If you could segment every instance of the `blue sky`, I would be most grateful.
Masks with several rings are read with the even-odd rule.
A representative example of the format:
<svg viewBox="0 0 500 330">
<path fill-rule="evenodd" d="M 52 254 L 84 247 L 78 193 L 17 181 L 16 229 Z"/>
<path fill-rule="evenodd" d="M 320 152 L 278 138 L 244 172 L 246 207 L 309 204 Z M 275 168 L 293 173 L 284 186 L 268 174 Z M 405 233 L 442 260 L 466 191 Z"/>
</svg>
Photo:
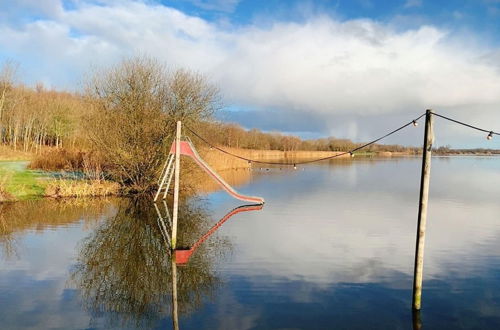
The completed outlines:
<svg viewBox="0 0 500 330">
<path fill-rule="evenodd" d="M 486 33 L 498 41 L 497 31 L 500 26 L 500 1 L 490 0 L 437 0 L 433 1 L 417 0 L 321 0 L 317 1 L 277 0 L 248 0 L 244 1 L 232 0 L 207 1 L 199 0 L 162 0 L 160 3 L 180 10 L 191 15 L 201 17 L 209 21 L 227 20 L 236 25 L 247 25 L 266 18 L 274 19 L 302 21 L 310 13 L 322 13 L 343 19 L 369 18 L 381 21 L 389 21 L 400 18 L 407 18 L 403 28 L 421 24 L 434 24 L 460 30 L 469 29 Z"/>
<path fill-rule="evenodd" d="M 500 0 L 459 0 L 451 1 L 405 0 L 376 1 L 372 0 L 302 1 L 254 0 L 161 0 L 22 0 L 0 2 L 0 62 L 11 59 L 19 64 L 19 80 L 31 85 L 40 82 L 57 89 L 79 90 L 90 67 L 106 67 L 127 57 L 146 54 L 157 58 L 171 68 L 185 68 L 202 73 L 220 88 L 226 108 L 219 116 L 224 119 L 238 122 L 246 127 L 285 131 L 305 137 L 333 136 L 350 138 L 358 141 L 370 139 L 429 108 L 495 130 L 500 130 Z M 481 137 L 444 124 L 437 144 L 457 146 L 500 147 L 496 142 L 484 144 Z M 415 132 L 388 142 L 421 143 Z"/>
</svg>

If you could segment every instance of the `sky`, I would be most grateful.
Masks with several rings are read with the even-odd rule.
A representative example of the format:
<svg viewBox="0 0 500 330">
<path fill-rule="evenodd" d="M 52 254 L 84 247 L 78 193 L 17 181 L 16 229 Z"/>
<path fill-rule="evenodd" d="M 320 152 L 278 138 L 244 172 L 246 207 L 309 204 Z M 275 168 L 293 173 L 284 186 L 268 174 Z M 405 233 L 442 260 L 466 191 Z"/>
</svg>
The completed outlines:
<svg viewBox="0 0 500 330">
<path fill-rule="evenodd" d="M 280 131 L 308 138 L 332 136 L 364 141 L 375 138 L 418 116 L 428 108 L 491 130 L 500 131 L 500 0 L 386 0 L 288 1 L 266 0 L 39 0 L 0 0 L 0 63 L 11 60 L 19 64 L 19 79 L 30 86 L 39 82 L 56 89 L 78 91 L 91 67 L 105 67 L 131 56 L 144 55 L 155 57 L 171 68 L 184 68 L 201 73 L 220 89 L 225 107 L 217 116 L 221 119 L 236 122 L 247 128 L 257 128 L 267 131 Z M 487 141 L 484 134 L 439 121 L 436 125 L 436 144 L 457 147 L 500 147 L 500 138 Z M 420 145 L 422 130 L 401 133 L 385 142 Z"/>
</svg>

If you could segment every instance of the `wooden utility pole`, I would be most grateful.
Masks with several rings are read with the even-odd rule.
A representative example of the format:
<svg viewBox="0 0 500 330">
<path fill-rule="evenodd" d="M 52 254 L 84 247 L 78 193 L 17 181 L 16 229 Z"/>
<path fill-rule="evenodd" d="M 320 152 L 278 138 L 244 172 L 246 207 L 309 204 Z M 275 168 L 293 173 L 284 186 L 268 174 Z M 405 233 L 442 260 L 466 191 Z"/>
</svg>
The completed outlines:
<svg viewBox="0 0 500 330">
<path fill-rule="evenodd" d="M 180 160 L 181 152 L 180 148 L 181 132 L 181 121 L 177 121 L 177 128 L 175 144 L 175 161 L 174 174 L 175 178 L 174 187 L 173 215 L 172 234 L 172 250 L 175 250 L 176 246 L 177 230 L 178 210 L 179 202 L 180 177 Z"/>
<path fill-rule="evenodd" d="M 415 256 L 414 271 L 413 294 L 413 310 L 421 310 L 421 297 L 423 273 L 424 252 L 426 224 L 428 203 L 429 187 L 430 181 L 431 159 L 432 147 L 434 138 L 433 131 L 433 115 L 432 110 L 426 110 L 425 123 L 425 128 L 423 152 L 419 206 Z"/>
</svg>

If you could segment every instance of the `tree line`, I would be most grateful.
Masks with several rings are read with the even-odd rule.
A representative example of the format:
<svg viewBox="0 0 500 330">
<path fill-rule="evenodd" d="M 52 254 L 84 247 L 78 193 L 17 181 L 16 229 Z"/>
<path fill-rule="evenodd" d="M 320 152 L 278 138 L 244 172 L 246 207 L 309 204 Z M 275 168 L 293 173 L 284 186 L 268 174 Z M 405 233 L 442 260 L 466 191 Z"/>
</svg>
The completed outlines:
<svg viewBox="0 0 500 330">
<path fill-rule="evenodd" d="M 339 151 L 343 152 L 351 150 L 362 145 L 364 143 L 356 143 L 348 139 L 345 139 L 332 137 L 316 139 L 302 139 L 298 136 L 288 135 L 278 132 L 263 132 L 258 129 L 245 129 L 238 124 L 219 122 L 204 122 L 200 124 L 200 132 L 211 142 L 221 146 L 236 148 L 264 150 L 295 151 Z M 399 145 L 391 145 L 373 144 L 362 151 L 375 152 L 386 151 L 393 152 L 418 153 L 418 148 Z"/>
<path fill-rule="evenodd" d="M 78 146 L 83 141 L 80 128 L 81 116 L 85 109 L 80 96 L 71 93 L 46 90 L 41 83 L 32 88 L 19 84 L 15 84 L 16 66 L 10 62 L 4 64 L 0 71 L 0 143 L 18 149 L 29 152 L 40 152 L 44 146 L 50 146 L 61 147 L 67 143 L 72 147 Z"/>
</svg>

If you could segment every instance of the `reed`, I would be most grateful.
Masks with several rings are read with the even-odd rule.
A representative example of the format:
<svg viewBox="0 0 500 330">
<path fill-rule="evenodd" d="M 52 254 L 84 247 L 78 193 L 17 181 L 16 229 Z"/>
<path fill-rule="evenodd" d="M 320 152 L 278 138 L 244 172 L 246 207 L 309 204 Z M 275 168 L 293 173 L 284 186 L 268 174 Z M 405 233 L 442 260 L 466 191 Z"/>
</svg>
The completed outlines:
<svg viewBox="0 0 500 330">
<path fill-rule="evenodd" d="M 218 171 L 222 171 L 232 169 L 247 169 L 251 167 L 251 166 L 247 161 L 236 158 L 225 154 L 217 150 L 211 150 L 204 148 L 199 151 L 201 156 L 214 170 Z M 226 149 L 231 152 L 239 155 L 238 152 L 243 149 L 230 149 Z M 241 155 L 245 158 L 246 156 Z"/>
<path fill-rule="evenodd" d="M 239 149 L 235 149 L 230 151 L 240 156 L 240 152 L 243 157 L 250 158 L 258 160 L 279 161 L 284 162 L 291 162 L 301 160 L 308 160 L 326 157 L 334 156 L 343 153 L 338 151 L 309 151 L 301 150 L 291 151 L 269 150 L 259 150 Z M 344 157 L 349 157 L 349 155 L 345 155 Z"/>
<path fill-rule="evenodd" d="M 295 161 L 304 160 L 308 160 L 333 156 L 342 153 L 337 151 L 304 151 L 300 150 L 294 151 L 266 150 L 245 149 L 231 148 L 222 148 L 225 150 L 236 155 L 246 158 L 255 160 L 264 161 L 292 163 Z M 234 169 L 249 168 L 252 166 L 248 162 L 225 154 L 217 150 L 202 149 L 200 153 L 207 163 L 211 165 L 214 169 L 219 171 L 223 170 Z M 344 157 L 349 158 L 349 155 L 345 155 L 338 158 Z"/>
<path fill-rule="evenodd" d="M 83 152 L 74 150 L 69 150 L 61 148 L 48 148 L 40 154 L 34 156 L 28 167 L 31 169 L 39 169 L 47 171 L 54 171 L 58 170 L 73 171 L 77 170 L 81 168 L 84 162 L 84 158 L 85 154 Z"/>
<path fill-rule="evenodd" d="M 118 183 L 104 180 L 75 180 L 55 179 L 47 182 L 45 190 L 45 196 L 50 197 L 92 197 L 103 196 L 118 195 L 120 192 L 120 186 Z"/>
<path fill-rule="evenodd" d="M 188 175 L 186 175 L 182 178 L 183 188 L 184 192 L 188 191 L 188 194 L 209 193 L 221 189 L 220 185 L 212 179 L 203 171 L 193 166 L 190 170 Z M 240 169 L 236 168 L 236 169 L 219 170 L 217 171 L 220 176 L 233 187 L 238 187 L 250 181 L 252 176 L 250 169 Z M 185 166 L 191 167 L 191 164 Z"/>
</svg>

